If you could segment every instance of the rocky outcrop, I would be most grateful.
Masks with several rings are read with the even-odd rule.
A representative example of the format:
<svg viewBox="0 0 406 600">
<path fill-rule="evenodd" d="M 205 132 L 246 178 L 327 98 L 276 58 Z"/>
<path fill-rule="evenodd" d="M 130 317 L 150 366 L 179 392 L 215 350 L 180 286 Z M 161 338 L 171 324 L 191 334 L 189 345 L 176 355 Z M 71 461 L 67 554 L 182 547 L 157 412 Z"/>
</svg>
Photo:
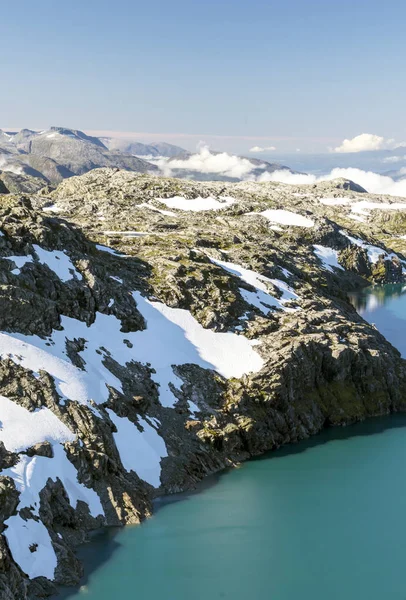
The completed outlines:
<svg viewBox="0 0 406 600">
<path fill-rule="evenodd" d="M 406 409 L 406 363 L 374 327 L 363 320 L 348 301 L 347 292 L 375 281 L 401 280 L 404 263 L 402 242 L 386 227 L 384 232 L 368 214 L 363 222 L 352 220 L 352 207 L 366 197 L 337 182 L 321 186 L 211 182 L 206 184 L 140 175 L 115 169 L 101 169 L 62 182 L 58 188 L 24 196 L 8 194 L 0 198 L 0 418 L 2 425 L 0 433 L 0 599 L 21 600 L 50 596 L 57 584 L 72 585 L 78 582 L 83 572 L 73 550 L 96 528 L 139 522 L 150 515 L 155 496 L 191 489 L 205 476 L 274 448 L 309 437 L 329 425 L 344 425 L 372 416 Z M 20 480 L 28 470 L 33 476 L 25 488 Z M 331 203 L 337 193 L 341 204 Z M 397 238 L 397 255 L 392 249 Z"/>
</svg>

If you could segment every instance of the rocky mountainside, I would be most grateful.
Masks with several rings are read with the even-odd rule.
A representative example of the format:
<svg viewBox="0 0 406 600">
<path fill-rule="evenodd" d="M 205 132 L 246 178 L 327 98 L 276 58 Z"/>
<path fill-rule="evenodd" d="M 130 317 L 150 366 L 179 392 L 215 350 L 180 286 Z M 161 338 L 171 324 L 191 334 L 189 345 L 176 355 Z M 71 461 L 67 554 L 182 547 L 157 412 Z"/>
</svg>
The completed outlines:
<svg viewBox="0 0 406 600">
<path fill-rule="evenodd" d="M 305 187 L 268 183 L 204 183 L 144 175 L 107 167 L 64 180 L 55 190 L 0 195 L 0 422 L 0 599 L 11 600 L 42 598 L 55 592 L 57 584 L 77 584 L 83 572 L 74 548 L 85 541 L 91 531 L 103 526 L 136 523 L 150 515 L 154 497 L 190 489 L 207 475 L 274 448 L 309 437 L 327 426 L 341 425 L 406 408 L 406 363 L 375 327 L 365 322 L 348 301 L 347 293 L 374 282 L 403 282 L 406 264 L 406 202 L 392 197 L 372 196 L 342 180 Z"/>
<path fill-rule="evenodd" d="M 0 139 L 0 171 L 4 172 L 1 177 L 10 172 L 20 176 L 26 187 L 29 186 L 38 190 L 46 184 L 58 184 L 64 179 L 75 175 L 79 175 L 95 168 L 104 167 L 116 167 L 138 172 L 152 172 L 157 171 L 157 167 L 132 155 L 116 150 L 109 150 L 99 138 L 88 136 L 81 131 L 58 127 L 51 127 L 48 131 L 38 132 L 26 129 L 14 134 L 9 134 L 2 132 Z M 24 185 L 19 190 L 25 193 Z"/>
</svg>

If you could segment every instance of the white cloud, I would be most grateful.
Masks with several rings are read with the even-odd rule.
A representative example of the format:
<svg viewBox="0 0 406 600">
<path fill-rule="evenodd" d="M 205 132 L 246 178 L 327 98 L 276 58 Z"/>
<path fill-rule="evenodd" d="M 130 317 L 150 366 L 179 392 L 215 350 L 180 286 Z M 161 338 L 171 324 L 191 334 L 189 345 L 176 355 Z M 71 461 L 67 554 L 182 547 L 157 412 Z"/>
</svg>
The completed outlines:
<svg viewBox="0 0 406 600">
<path fill-rule="evenodd" d="M 249 152 L 253 153 L 257 153 L 276 150 L 276 147 L 274 146 L 265 147 L 257 146 L 252 146 L 254 147 L 250 148 Z"/>
<path fill-rule="evenodd" d="M 367 133 L 363 133 L 351 139 L 344 139 L 341 145 L 331 150 L 336 153 L 352 153 L 388 149 L 393 149 L 405 144 L 403 143 L 396 143 L 394 139 L 386 139 L 382 136 Z"/>
<path fill-rule="evenodd" d="M 317 177 L 314 175 L 295 173 L 285 170 L 279 170 L 272 173 L 265 172 L 258 177 L 257 180 L 259 182 L 265 182 L 272 181 L 290 184 L 294 185 L 311 184 L 317 182 Z"/>
<path fill-rule="evenodd" d="M 288 171 L 282 170 L 271 173 L 263 173 L 258 179 L 258 181 L 275 181 L 283 183 L 299 185 L 300 184 L 312 184 L 323 181 L 327 181 L 339 178 L 343 178 L 351 180 L 365 188 L 368 192 L 378 194 L 385 194 L 402 197 L 406 197 L 406 180 L 395 181 L 390 177 L 382 175 L 369 171 L 365 171 L 355 168 L 335 168 L 328 174 L 324 176 L 318 177 L 314 175 L 307 175 L 295 174 Z"/>
<path fill-rule="evenodd" d="M 168 161 L 160 161 L 159 166 L 166 177 L 171 175 L 173 170 L 182 169 L 196 171 L 207 174 L 212 173 L 240 179 L 245 179 L 249 178 L 252 172 L 260 166 L 251 163 L 249 159 L 229 154 L 225 152 L 219 153 L 212 153 L 207 146 L 200 148 L 199 152 L 190 156 L 185 159 L 176 159 Z"/>
<path fill-rule="evenodd" d="M 18 165 L 10 163 L 8 159 L 8 155 L 0 154 L 0 171 L 6 171 L 11 172 L 17 175 L 21 175 L 24 173 L 23 172 L 22 168 Z"/>
</svg>

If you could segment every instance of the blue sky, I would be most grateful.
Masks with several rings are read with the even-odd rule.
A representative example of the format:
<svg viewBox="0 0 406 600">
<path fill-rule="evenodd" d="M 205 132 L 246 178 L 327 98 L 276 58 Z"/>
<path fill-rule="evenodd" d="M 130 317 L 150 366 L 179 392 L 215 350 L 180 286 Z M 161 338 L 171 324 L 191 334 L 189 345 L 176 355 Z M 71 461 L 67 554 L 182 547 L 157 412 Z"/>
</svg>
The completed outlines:
<svg viewBox="0 0 406 600">
<path fill-rule="evenodd" d="M 163 139 L 193 148 L 202 139 L 214 147 L 243 152 L 253 145 L 275 145 L 279 151 L 322 151 L 358 134 L 367 132 L 402 141 L 406 138 L 406 122 L 403 117 L 406 95 L 406 80 L 404 76 L 406 3 L 399 0 L 291 0 L 226 0 L 185 1 L 74 0 L 62 3 L 53 0 L 19 1 L 2 7 L 0 45 L 2 91 L 0 95 L 1 128 L 20 127 L 44 128 L 54 123 L 92 131 L 142 132 L 145 139 Z"/>
</svg>

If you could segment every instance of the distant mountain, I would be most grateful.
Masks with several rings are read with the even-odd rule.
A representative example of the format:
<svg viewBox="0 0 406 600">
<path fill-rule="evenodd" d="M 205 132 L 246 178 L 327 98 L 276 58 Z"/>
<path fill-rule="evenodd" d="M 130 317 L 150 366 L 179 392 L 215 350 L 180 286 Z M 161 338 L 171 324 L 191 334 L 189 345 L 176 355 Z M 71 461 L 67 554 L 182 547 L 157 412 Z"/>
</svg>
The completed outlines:
<svg viewBox="0 0 406 600">
<path fill-rule="evenodd" d="M 30 129 L 23 129 L 17 132 L 0 131 L 0 172 L 8 173 L 8 189 L 15 191 L 32 191 L 48 185 L 57 185 L 64 179 L 84 174 L 96 168 L 111 167 L 141 173 L 149 173 L 199 181 L 213 181 L 236 182 L 247 179 L 256 180 L 280 170 L 292 171 L 286 166 L 275 162 L 268 162 L 262 159 L 244 157 L 202 148 L 199 152 L 192 153 L 178 146 L 163 142 L 150 144 L 105 137 L 101 138 L 90 136 L 79 130 L 62 127 L 52 127 L 47 130 L 38 132 Z"/>
<path fill-rule="evenodd" d="M 1 130 L 0 131 L 0 144 L 6 144 L 10 143 L 11 138 L 12 140 L 13 134 L 11 133 L 5 132 Z"/>
<path fill-rule="evenodd" d="M 61 166 L 69 170 L 72 174 L 77 175 L 83 174 L 95 168 L 104 167 L 117 167 L 133 171 L 144 172 L 156 170 L 155 167 L 133 156 L 116 151 L 111 151 L 97 138 L 93 138 L 75 130 L 54 127 L 47 131 L 33 136 L 30 140 L 29 153 L 40 158 L 46 157 L 53 160 Z"/>
<path fill-rule="evenodd" d="M 5 172 L 10 172 L 23 176 L 33 177 L 45 183 L 58 184 L 64 179 L 76 175 L 81 175 L 95 168 L 104 167 L 115 167 L 131 171 L 142 172 L 158 172 L 158 167 L 132 155 L 118 150 L 109 150 L 99 138 L 90 136 L 81 131 L 62 127 L 52 127 L 48 130 L 39 132 L 28 129 L 23 129 L 18 132 L 5 132 L 0 130 L 0 169 Z"/>
<path fill-rule="evenodd" d="M 187 152 L 186 150 L 178 146 L 163 142 L 151 144 L 146 144 L 139 142 L 129 142 L 126 140 L 122 140 L 115 138 L 101 138 L 104 144 L 111 150 L 120 150 L 123 152 L 132 154 L 136 156 L 147 157 L 164 157 L 169 158 L 181 155 Z"/>
</svg>

